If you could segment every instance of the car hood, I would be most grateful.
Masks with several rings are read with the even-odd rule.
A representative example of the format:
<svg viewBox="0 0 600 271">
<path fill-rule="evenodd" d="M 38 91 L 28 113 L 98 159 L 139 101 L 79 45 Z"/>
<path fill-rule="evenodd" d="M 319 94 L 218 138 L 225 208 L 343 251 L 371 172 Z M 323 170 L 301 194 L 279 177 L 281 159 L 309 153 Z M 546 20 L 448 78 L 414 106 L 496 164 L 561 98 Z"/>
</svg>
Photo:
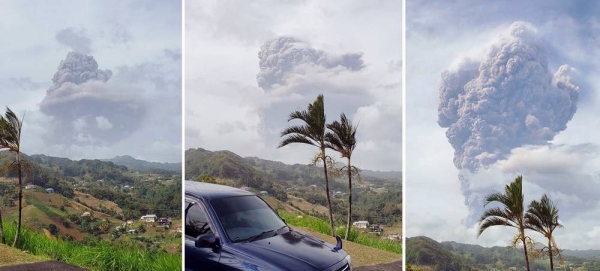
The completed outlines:
<svg viewBox="0 0 600 271">
<path fill-rule="evenodd" d="M 309 270 L 310 269 L 323 270 L 343 260 L 347 255 L 346 251 L 340 250 L 336 252 L 332 251 L 335 246 L 331 244 L 294 230 L 251 242 L 243 243 L 239 243 L 235 245 L 236 249 L 248 255 L 281 269 L 298 268 Z"/>
</svg>

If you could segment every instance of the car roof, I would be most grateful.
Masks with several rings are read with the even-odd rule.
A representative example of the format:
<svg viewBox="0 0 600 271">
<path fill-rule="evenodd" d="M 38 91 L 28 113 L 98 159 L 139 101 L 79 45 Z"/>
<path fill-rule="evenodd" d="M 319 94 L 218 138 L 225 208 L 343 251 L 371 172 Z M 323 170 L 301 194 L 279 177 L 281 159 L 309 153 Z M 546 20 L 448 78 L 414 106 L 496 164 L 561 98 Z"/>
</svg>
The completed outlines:
<svg viewBox="0 0 600 271">
<path fill-rule="evenodd" d="M 208 183 L 185 180 L 185 189 L 186 195 L 194 196 L 206 200 L 239 196 L 255 196 L 255 194 L 251 192 L 233 187 L 229 186 Z"/>
</svg>

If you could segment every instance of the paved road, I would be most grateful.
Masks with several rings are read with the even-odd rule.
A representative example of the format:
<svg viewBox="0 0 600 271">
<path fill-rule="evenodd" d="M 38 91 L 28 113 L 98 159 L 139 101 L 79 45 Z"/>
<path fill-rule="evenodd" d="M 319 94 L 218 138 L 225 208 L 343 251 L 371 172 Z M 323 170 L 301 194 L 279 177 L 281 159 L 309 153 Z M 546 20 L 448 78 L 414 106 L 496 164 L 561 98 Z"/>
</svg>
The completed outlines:
<svg viewBox="0 0 600 271">
<path fill-rule="evenodd" d="M 363 266 L 357 267 L 352 270 L 357 271 L 395 271 L 402 270 L 402 262 L 400 261 L 396 261 L 398 262 L 394 262 L 386 264 L 382 264 L 367 266 Z"/>
<path fill-rule="evenodd" d="M 42 262 L 14 265 L 0 267 L 0 271 L 43 271 L 87 271 L 89 270 L 84 268 L 78 267 L 61 262 L 57 261 L 46 261 Z"/>
</svg>

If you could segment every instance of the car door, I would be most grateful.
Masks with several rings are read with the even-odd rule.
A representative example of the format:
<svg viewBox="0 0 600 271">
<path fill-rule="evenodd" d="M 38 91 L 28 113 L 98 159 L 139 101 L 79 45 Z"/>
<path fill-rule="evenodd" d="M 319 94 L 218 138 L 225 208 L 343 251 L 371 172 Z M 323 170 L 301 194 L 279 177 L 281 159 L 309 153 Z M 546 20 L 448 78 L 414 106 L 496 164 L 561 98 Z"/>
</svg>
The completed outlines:
<svg viewBox="0 0 600 271">
<path fill-rule="evenodd" d="M 213 233 L 213 226 L 207 216 L 206 209 L 201 201 L 198 200 L 186 199 L 186 207 L 188 207 L 185 213 L 185 260 L 186 270 L 219 270 L 220 249 L 212 248 L 199 248 L 195 246 L 195 240 L 198 235 L 208 233 Z"/>
</svg>

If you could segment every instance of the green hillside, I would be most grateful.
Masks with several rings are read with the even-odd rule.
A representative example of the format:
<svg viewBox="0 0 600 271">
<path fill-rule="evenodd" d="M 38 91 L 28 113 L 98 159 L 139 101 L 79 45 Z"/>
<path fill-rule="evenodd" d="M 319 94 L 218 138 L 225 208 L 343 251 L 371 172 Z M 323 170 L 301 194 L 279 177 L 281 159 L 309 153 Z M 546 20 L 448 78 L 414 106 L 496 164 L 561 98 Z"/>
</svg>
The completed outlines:
<svg viewBox="0 0 600 271">
<path fill-rule="evenodd" d="M 457 243 L 458 242 L 439 242 L 424 236 L 406 238 L 406 261 L 416 270 L 524 270 L 525 263 L 522 249 L 517 249 L 509 247 L 484 247 L 477 245 Z M 590 250 L 585 251 L 569 250 L 562 250 L 563 260 L 555 262 L 556 270 L 600 270 L 600 261 L 598 261 L 598 251 Z M 530 259 L 530 269 L 533 271 L 542 271 L 549 270 L 549 262 L 547 258 L 542 258 Z"/>
<path fill-rule="evenodd" d="M 131 170 L 136 171 L 143 172 L 158 173 L 168 171 L 176 172 L 177 173 L 181 173 L 182 163 L 166 163 L 150 162 L 142 160 L 136 159 L 128 155 L 124 155 L 122 156 L 117 156 L 113 158 L 104 160 L 105 161 L 113 162 L 114 164 L 124 166 Z"/>
</svg>

